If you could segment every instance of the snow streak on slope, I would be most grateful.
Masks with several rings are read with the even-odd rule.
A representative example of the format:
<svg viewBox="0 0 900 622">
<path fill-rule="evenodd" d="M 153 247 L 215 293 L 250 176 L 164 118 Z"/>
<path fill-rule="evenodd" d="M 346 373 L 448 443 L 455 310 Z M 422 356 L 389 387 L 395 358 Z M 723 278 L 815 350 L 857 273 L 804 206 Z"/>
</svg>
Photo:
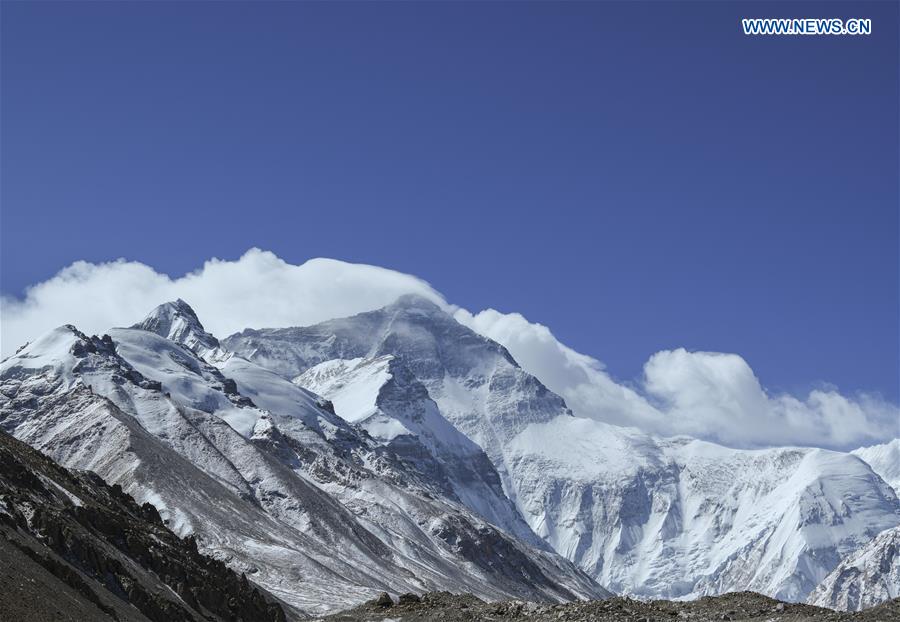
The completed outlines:
<svg viewBox="0 0 900 622">
<path fill-rule="evenodd" d="M 874 471 L 900 495 L 900 437 L 883 444 L 860 448 L 851 452 L 869 464 Z"/>
<path fill-rule="evenodd" d="M 856 611 L 871 607 L 887 600 L 900 597 L 900 526 L 885 531 L 841 562 L 822 582 L 811 595 L 808 602 L 814 605 L 843 610 Z"/>
<path fill-rule="evenodd" d="M 254 576 L 255 580 L 292 605 L 310 611 L 324 611 L 359 602 L 379 591 L 466 590 L 491 598 L 564 598 L 605 595 L 605 591 L 558 556 L 535 550 L 493 528 L 419 474 L 406 472 L 401 459 L 327 410 L 315 396 L 271 372 L 238 357 L 212 356 L 221 370 L 198 357 L 186 347 L 143 329 L 116 329 L 102 339 L 88 337 L 64 326 L 5 361 L 0 369 L 0 425 L 68 466 L 95 470 L 142 501 L 152 501 L 180 534 L 196 533 L 205 551 Z M 179 318 L 171 322 L 149 322 L 168 334 Z M 198 336 L 198 326 L 175 334 Z"/>
<path fill-rule="evenodd" d="M 806 449 L 739 451 L 686 439 L 659 441 L 639 432 L 572 416 L 562 399 L 520 368 L 503 347 L 465 328 L 428 300 L 407 295 L 384 309 L 304 328 L 246 330 L 223 341 L 225 347 L 286 377 L 307 373 L 327 375 L 330 366 L 345 367 L 350 360 L 392 356 L 415 376 L 452 426 L 482 447 L 501 476 L 506 491 L 528 522 L 550 545 L 611 588 L 650 597 L 687 597 L 749 588 L 789 600 L 804 600 L 812 588 L 846 555 L 880 531 L 900 524 L 900 504 L 892 490 L 863 463 L 851 455 Z"/>
</svg>

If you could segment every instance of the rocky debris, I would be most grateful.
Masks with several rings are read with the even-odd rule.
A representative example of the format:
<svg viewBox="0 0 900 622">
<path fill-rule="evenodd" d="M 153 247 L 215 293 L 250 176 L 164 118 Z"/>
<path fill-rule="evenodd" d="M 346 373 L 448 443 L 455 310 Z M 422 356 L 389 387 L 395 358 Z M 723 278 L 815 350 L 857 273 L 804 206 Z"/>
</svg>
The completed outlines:
<svg viewBox="0 0 900 622">
<path fill-rule="evenodd" d="M 226 567 L 224 563 L 199 554 L 194 538 L 181 539 L 165 527 L 155 507 L 148 503 L 140 506 L 117 485 L 109 486 L 93 473 L 68 471 L 21 442 L 0 431 L 0 577 L 4 589 L 0 590 L 0 620 L 150 620 L 156 622 L 196 620 L 282 622 L 286 619 L 285 612 L 275 599 Z"/>
<path fill-rule="evenodd" d="M 772 622 L 886 622 L 900 620 L 900 599 L 892 600 L 874 608 L 855 613 L 840 612 L 803 604 L 784 603 L 753 592 L 739 592 L 689 601 L 641 601 L 625 597 L 617 597 L 606 600 L 555 604 L 515 601 L 490 603 L 469 595 L 459 595 L 435 591 L 413 599 L 403 595 L 387 610 L 378 604 L 387 594 L 360 607 L 325 618 L 325 622 L 374 622 L 388 619 L 398 622 L 421 622 L 430 621 L 463 622 L 517 621 L 542 622 L 676 622 L 682 621 L 709 622 L 722 620 Z"/>
</svg>

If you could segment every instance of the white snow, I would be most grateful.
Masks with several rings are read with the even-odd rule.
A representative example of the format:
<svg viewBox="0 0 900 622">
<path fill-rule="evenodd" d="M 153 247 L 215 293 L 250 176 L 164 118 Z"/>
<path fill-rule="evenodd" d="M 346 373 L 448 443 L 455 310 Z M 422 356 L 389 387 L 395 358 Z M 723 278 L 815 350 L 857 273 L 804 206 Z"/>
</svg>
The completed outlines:
<svg viewBox="0 0 900 622">
<path fill-rule="evenodd" d="M 382 387 L 391 377 L 389 370 L 390 357 L 381 357 L 373 360 L 361 358 L 328 361 L 314 367 L 292 381 L 296 384 L 328 398 L 333 404 L 337 414 L 347 421 L 353 423 L 361 421 L 373 415 L 377 410 L 376 400 Z"/>
<path fill-rule="evenodd" d="M 81 340 L 78 333 L 72 326 L 61 326 L 46 333 L 0 363 L 0 371 L 7 371 L 17 367 L 26 370 L 46 370 L 50 371 L 62 379 L 66 386 L 70 386 L 75 380 L 73 376 L 67 373 L 75 361 L 74 357 L 71 352 L 72 347 Z"/>
<path fill-rule="evenodd" d="M 851 452 L 870 465 L 873 470 L 900 495 L 900 437 L 882 444 L 859 448 Z"/>
</svg>

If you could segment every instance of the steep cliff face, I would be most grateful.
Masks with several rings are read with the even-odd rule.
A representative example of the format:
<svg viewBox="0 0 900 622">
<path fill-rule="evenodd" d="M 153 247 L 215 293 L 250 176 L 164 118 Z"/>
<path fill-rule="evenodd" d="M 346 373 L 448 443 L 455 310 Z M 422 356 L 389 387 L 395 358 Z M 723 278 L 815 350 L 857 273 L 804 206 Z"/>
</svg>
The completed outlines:
<svg viewBox="0 0 900 622">
<path fill-rule="evenodd" d="M 281 605 L 242 576 L 228 569 L 224 564 L 198 553 L 194 539 L 181 539 L 166 528 L 152 504 L 139 505 L 118 486 L 109 486 L 93 473 L 67 471 L 31 448 L 0 431 L 0 574 L 4 588 L 0 592 L 0 620 L 88 620 L 183 621 L 232 620 L 281 622 L 287 618 Z"/>
</svg>

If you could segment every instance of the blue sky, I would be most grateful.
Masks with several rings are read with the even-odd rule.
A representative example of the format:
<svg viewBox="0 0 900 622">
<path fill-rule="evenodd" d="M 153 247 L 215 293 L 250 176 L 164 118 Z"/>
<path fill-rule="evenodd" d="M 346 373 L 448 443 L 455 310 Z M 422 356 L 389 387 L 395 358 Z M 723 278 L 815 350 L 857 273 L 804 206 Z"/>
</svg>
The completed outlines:
<svg viewBox="0 0 900 622">
<path fill-rule="evenodd" d="M 617 378 L 635 377 L 651 352 L 674 347 L 741 353 L 768 387 L 796 392 L 826 380 L 846 391 L 873 390 L 898 400 L 898 3 L 370 3 L 2 3 L 2 136 L 0 140 L 0 290 L 13 297 L 77 259 L 100 261 L 126 256 L 177 277 L 211 257 L 235 258 L 254 245 L 295 263 L 321 256 L 385 266 L 423 277 L 460 306 L 519 312 L 552 328 L 561 341 L 599 358 Z M 745 16 L 871 17 L 874 31 L 870 37 L 745 38 L 738 23 Z"/>
</svg>

